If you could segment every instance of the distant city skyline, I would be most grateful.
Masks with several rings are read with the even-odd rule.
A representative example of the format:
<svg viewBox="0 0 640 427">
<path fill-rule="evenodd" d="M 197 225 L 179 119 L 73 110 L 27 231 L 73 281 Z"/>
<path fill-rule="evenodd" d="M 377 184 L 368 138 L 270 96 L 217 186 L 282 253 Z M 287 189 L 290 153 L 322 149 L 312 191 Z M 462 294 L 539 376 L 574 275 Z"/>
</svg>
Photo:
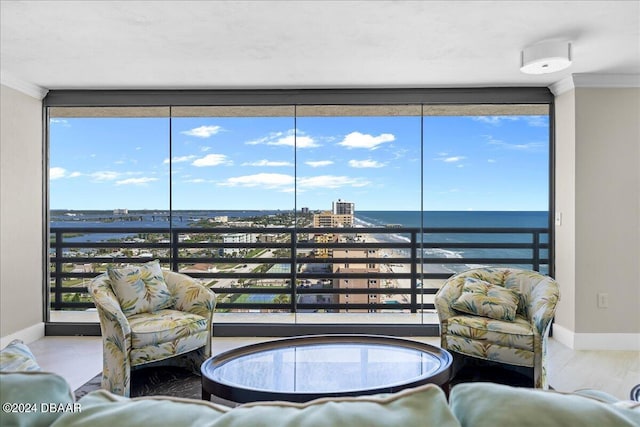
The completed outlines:
<svg viewBox="0 0 640 427">
<path fill-rule="evenodd" d="M 356 210 L 521 210 L 525 211 L 548 210 L 549 149 L 547 116 L 430 116 L 421 123 L 421 117 L 299 117 L 294 121 L 292 117 L 200 118 L 166 118 L 51 118 L 50 126 L 50 208 L 79 210 L 158 209 L 195 210 L 289 210 L 307 207 L 312 210 L 328 210 L 338 198 L 355 203 Z M 424 137 L 421 149 L 421 124 Z M 421 190 L 421 166 L 424 186 Z"/>
</svg>

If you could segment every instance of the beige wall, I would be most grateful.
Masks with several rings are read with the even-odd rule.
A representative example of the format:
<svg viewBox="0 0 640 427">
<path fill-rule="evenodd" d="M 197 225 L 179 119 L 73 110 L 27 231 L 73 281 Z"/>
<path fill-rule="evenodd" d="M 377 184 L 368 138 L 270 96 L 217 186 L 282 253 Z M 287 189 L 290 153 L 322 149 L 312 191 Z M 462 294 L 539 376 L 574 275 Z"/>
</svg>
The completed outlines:
<svg viewBox="0 0 640 427">
<path fill-rule="evenodd" d="M 556 165 L 556 176 L 555 180 L 556 196 L 555 206 L 556 212 L 562 214 L 561 223 L 555 225 L 555 260 L 556 264 L 555 275 L 560 287 L 561 295 L 556 314 L 555 323 L 563 326 L 571 331 L 575 330 L 575 188 L 575 94 L 573 90 L 558 96 L 555 101 Z"/>
<path fill-rule="evenodd" d="M 43 204 L 42 189 L 42 140 L 41 101 L 3 85 L 0 89 L 0 245 L 0 336 L 4 338 L 21 331 L 41 327 L 43 319 L 43 307 L 42 208 Z"/>
<path fill-rule="evenodd" d="M 556 97 L 557 123 L 556 211 L 563 214 L 563 224 L 556 228 L 556 276 L 562 288 L 562 299 L 556 318 L 557 324 L 577 334 L 640 334 L 640 196 L 640 89 L 607 89 L 578 88 Z M 597 308 L 598 293 L 608 293 L 609 308 Z"/>
</svg>

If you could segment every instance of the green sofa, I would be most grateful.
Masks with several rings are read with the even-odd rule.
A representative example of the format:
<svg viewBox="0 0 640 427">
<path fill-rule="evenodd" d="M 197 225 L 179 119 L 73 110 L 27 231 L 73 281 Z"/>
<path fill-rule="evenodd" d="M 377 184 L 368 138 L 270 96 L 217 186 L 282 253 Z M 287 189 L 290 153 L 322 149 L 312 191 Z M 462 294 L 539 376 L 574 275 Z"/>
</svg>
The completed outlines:
<svg viewBox="0 0 640 427">
<path fill-rule="evenodd" d="M 109 426 L 204 426 L 219 427 L 244 426 L 257 427 L 264 426 L 288 427 L 345 426 L 354 427 L 425 426 L 455 427 L 462 426 L 586 426 L 609 427 L 640 426 L 640 403 L 630 401 L 621 401 L 598 391 L 586 391 L 571 393 L 519 388 L 489 383 L 467 383 L 454 386 L 448 399 L 439 387 L 430 384 L 392 394 L 344 398 L 325 398 L 302 404 L 282 402 L 262 402 L 241 405 L 233 408 L 205 401 L 162 396 L 138 398 L 128 398 L 102 390 L 91 392 L 75 403 L 72 392 L 64 379 L 57 375 L 40 371 L 31 364 L 29 371 L 16 370 L 17 363 L 7 367 L 8 356 L 2 355 L 0 378 L 0 395 L 4 409 L 0 415 L 0 426 Z M 28 351 L 22 343 L 10 346 Z"/>
</svg>

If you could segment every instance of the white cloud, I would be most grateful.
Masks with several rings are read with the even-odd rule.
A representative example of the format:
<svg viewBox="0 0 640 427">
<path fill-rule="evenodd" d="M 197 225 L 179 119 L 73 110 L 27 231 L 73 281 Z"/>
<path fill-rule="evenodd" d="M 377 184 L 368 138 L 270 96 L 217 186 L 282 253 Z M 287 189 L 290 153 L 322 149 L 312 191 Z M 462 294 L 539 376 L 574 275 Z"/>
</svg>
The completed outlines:
<svg viewBox="0 0 640 427">
<path fill-rule="evenodd" d="M 545 143 L 537 142 L 519 143 L 513 144 L 509 143 L 499 140 L 495 139 L 489 135 L 484 135 L 490 145 L 493 145 L 503 149 L 509 150 L 526 151 L 536 151 L 542 149 L 547 145 Z"/>
<path fill-rule="evenodd" d="M 181 132 L 181 133 L 186 135 L 191 136 L 202 138 L 208 138 L 218 133 L 222 130 L 222 126 L 201 126 L 196 128 Z"/>
<path fill-rule="evenodd" d="M 98 171 L 90 174 L 91 178 L 93 178 L 93 180 L 102 182 L 103 181 L 109 181 L 114 180 L 119 178 L 122 174 L 114 171 Z"/>
<path fill-rule="evenodd" d="M 232 187 L 261 187 L 267 189 L 272 189 L 284 192 L 289 192 L 293 191 L 294 179 L 293 175 L 272 173 L 260 173 L 258 174 L 248 175 L 230 178 L 218 185 Z M 344 176 L 322 175 L 323 176 L 305 177 L 298 178 L 298 187 L 299 191 L 305 191 L 305 189 L 326 188 L 338 188 L 347 186 L 354 187 L 363 187 L 370 183 L 363 179 Z"/>
<path fill-rule="evenodd" d="M 350 167 L 357 168 L 381 168 L 385 166 L 385 164 L 377 161 L 375 160 L 370 159 L 366 160 L 351 160 L 348 162 Z"/>
<path fill-rule="evenodd" d="M 202 152 L 206 152 L 210 150 L 212 148 L 209 146 L 201 146 L 200 149 Z"/>
<path fill-rule="evenodd" d="M 66 173 L 66 169 L 59 167 L 51 167 L 49 171 L 49 178 L 50 180 L 54 180 L 59 179 L 65 177 Z"/>
<path fill-rule="evenodd" d="M 472 120 L 495 126 L 499 126 L 505 121 L 515 121 L 519 120 L 519 116 L 506 116 L 502 115 L 502 116 L 497 115 L 495 116 L 472 116 Z"/>
<path fill-rule="evenodd" d="M 322 160 L 318 161 L 309 161 L 305 162 L 305 164 L 313 168 L 320 167 L 328 166 L 334 163 L 333 161 L 329 160 Z"/>
<path fill-rule="evenodd" d="M 446 153 L 441 153 L 445 155 L 445 157 L 439 157 L 435 159 L 446 163 L 457 163 L 467 158 L 464 156 L 446 156 Z"/>
<path fill-rule="evenodd" d="M 543 115 L 529 115 L 521 116 L 499 115 L 494 116 L 475 116 L 471 117 L 474 121 L 478 121 L 484 123 L 494 126 L 500 126 L 503 122 L 508 121 L 518 121 L 523 120 L 528 126 L 535 127 L 544 127 L 548 126 L 548 117 Z"/>
<path fill-rule="evenodd" d="M 467 157 L 461 156 L 450 156 L 452 157 L 448 157 L 441 159 L 441 160 L 447 163 L 451 163 L 458 162 L 465 159 Z"/>
<path fill-rule="evenodd" d="M 197 167 L 203 167 L 223 165 L 230 165 L 234 163 L 229 160 L 226 155 L 220 154 L 209 154 L 201 158 L 194 160 L 191 164 Z"/>
<path fill-rule="evenodd" d="M 498 162 L 494 159 L 488 159 L 487 162 L 490 163 L 495 163 Z"/>
<path fill-rule="evenodd" d="M 245 144 L 252 145 L 257 145 L 262 144 L 276 146 L 296 146 L 296 148 L 312 148 L 321 146 L 313 138 L 306 135 L 300 131 L 297 132 L 293 129 L 286 132 L 275 132 L 265 137 L 250 141 Z"/>
<path fill-rule="evenodd" d="M 64 127 L 69 127 L 71 126 L 68 121 L 69 120 L 63 119 L 51 118 L 50 120 L 50 124 L 58 124 L 63 126 Z"/>
<path fill-rule="evenodd" d="M 115 185 L 141 185 L 143 186 L 151 182 L 159 180 L 157 179 L 159 178 L 147 177 L 142 177 L 138 178 L 130 178 L 118 181 L 116 181 Z"/>
<path fill-rule="evenodd" d="M 81 174 L 83 173 L 77 172 L 73 172 L 67 176 L 70 178 L 75 178 L 83 175 Z"/>
<path fill-rule="evenodd" d="M 284 161 L 270 161 L 265 159 L 254 162 L 246 162 L 241 165 L 244 166 L 255 166 L 259 167 L 263 166 L 272 167 L 293 166 L 294 165 L 290 162 Z"/>
<path fill-rule="evenodd" d="M 286 174 L 268 173 L 261 173 L 257 174 L 229 178 L 223 183 L 218 184 L 224 186 L 237 187 L 235 186 L 248 187 L 264 187 L 270 189 L 275 189 L 289 186 L 293 186 L 294 181 L 294 177 Z"/>
<path fill-rule="evenodd" d="M 538 116 L 524 116 L 524 119 L 530 127 L 544 127 L 548 126 L 548 116 L 540 115 L 536 115 Z"/>
<path fill-rule="evenodd" d="M 386 133 L 375 136 L 358 132 L 352 132 L 346 136 L 338 145 L 340 145 L 349 148 L 354 148 L 377 149 L 381 144 L 394 141 L 396 136 Z"/>
<path fill-rule="evenodd" d="M 305 177 L 299 178 L 298 183 L 299 187 L 306 188 L 338 188 L 347 186 L 356 187 L 362 187 L 367 185 L 370 183 L 363 179 L 344 176 L 322 175 L 323 176 Z"/>
<path fill-rule="evenodd" d="M 203 183 L 208 182 L 207 180 L 200 178 L 195 178 L 193 179 L 188 179 L 183 181 L 183 182 L 188 183 Z"/>
<path fill-rule="evenodd" d="M 187 155 L 185 156 L 176 156 L 170 161 L 173 163 L 187 162 L 197 157 L 194 155 Z M 163 164 L 168 164 L 170 159 L 166 158 L 168 159 L 164 159 Z"/>
</svg>

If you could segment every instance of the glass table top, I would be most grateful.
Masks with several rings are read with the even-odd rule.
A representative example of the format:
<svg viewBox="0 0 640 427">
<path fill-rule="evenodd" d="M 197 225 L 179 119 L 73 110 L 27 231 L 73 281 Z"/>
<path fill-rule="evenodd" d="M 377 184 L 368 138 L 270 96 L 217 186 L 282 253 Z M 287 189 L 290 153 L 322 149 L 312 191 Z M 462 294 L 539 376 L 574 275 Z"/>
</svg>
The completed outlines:
<svg viewBox="0 0 640 427">
<path fill-rule="evenodd" d="M 334 336 L 328 335 L 291 338 L 253 345 L 225 353 L 210 359 L 202 367 L 203 376 L 215 383 L 231 388 L 290 394 L 304 393 L 333 395 L 389 388 L 427 382 L 434 376 L 448 370 L 452 359 L 446 351 L 426 344 L 391 337 L 371 336 Z"/>
</svg>

